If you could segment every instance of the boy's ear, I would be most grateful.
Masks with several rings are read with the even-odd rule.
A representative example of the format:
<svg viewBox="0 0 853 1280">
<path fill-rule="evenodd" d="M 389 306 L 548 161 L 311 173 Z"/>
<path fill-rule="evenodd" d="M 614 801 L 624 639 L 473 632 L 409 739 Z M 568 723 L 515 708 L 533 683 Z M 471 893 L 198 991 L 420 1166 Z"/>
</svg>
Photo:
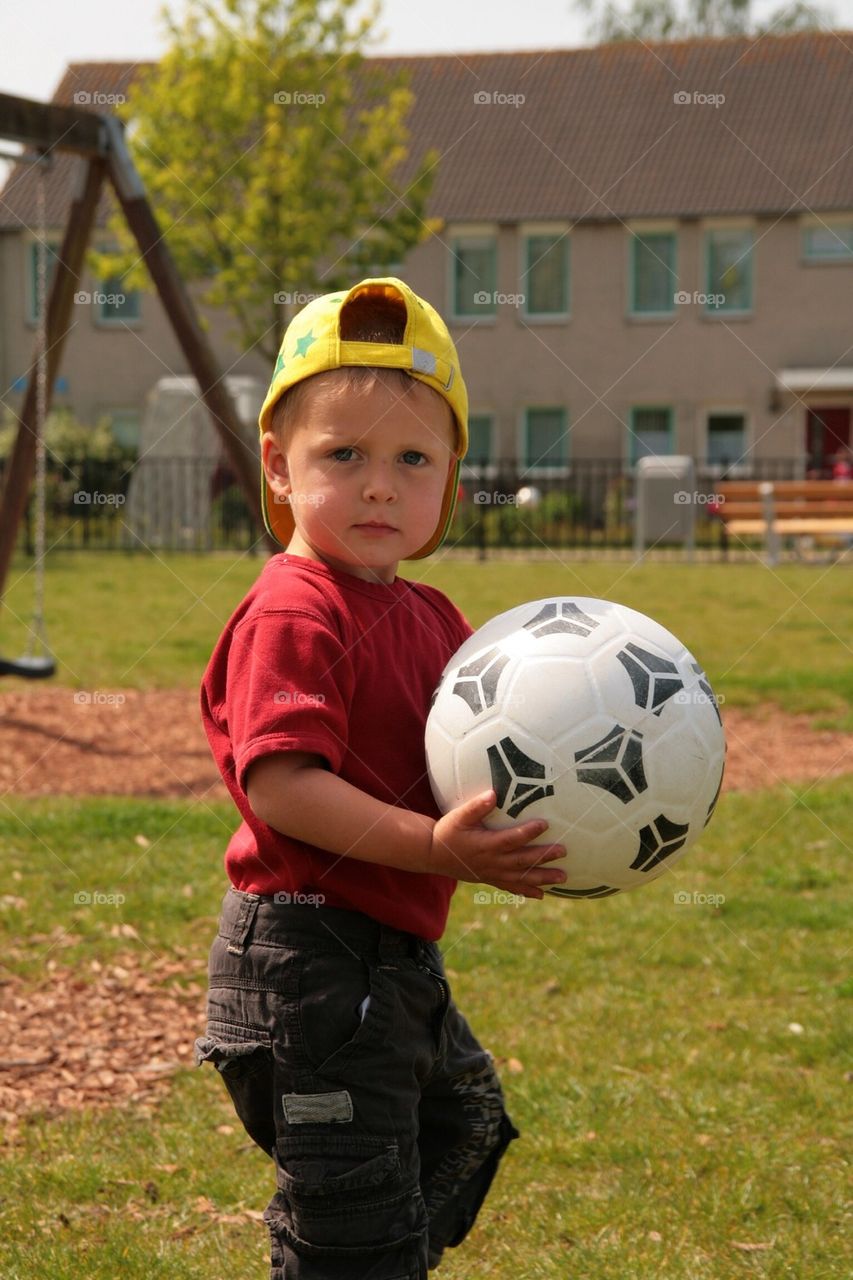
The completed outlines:
<svg viewBox="0 0 853 1280">
<path fill-rule="evenodd" d="M 287 460 L 274 433 L 266 431 L 261 438 L 261 456 L 264 472 L 270 488 L 275 495 L 288 496 L 291 490 L 291 485 Z"/>
</svg>

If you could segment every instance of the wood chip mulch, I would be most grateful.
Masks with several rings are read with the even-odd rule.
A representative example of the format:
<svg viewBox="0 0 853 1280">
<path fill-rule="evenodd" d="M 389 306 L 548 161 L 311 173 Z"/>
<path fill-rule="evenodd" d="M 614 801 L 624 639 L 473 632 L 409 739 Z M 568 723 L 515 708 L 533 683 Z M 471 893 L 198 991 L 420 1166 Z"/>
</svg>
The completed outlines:
<svg viewBox="0 0 853 1280">
<path fill-rule="evenodd" d="M 9 795 L 103 794 L 218 799 L 228 795 L 215 766 L 202 728 L 196 690 L 76 690 L 55 687 L 0 693 L 0 729 L 4 746 L 0 758 L 0 796 Z M 816 730 L 809 715 L 789 715 L 770 705 L 751 710 L 723 707 L 728 746 L 725 789 L 756 790 L 784 782 L 802 783 L 853 771 L 853 734 Z"/>
<path fill-rule="evenodd" d="M 201 982 L 176 982 L 199 965 L 198 957 L 186 952 L 187 959 L 153 956 L 144 948 L 120 952 L 107 962 L 89 960 L 86 973 L 61 963 L 55 953 L 78 942 L 80 938 L 59 928 L 52 934 L 30 934 L 25 944 L 55 954 L 46 959 L 43 979 L 34 984 L 5 969 L 0 978 L 0 1037 L 5 1048 L 0 1061 L 0 1117 L 6 1143 L 14 1142 L 21 1119 L 35 1110 L 54 1115 L 62 1111 L 132 1104 L 149 1113 L 175 1070 L 192 1064 L 193 1039 L 204 1032 L 205 992 Z M 111 930 L 129 941 L 138 935 L 130 924 L 115 924 Z"/>
</svg>

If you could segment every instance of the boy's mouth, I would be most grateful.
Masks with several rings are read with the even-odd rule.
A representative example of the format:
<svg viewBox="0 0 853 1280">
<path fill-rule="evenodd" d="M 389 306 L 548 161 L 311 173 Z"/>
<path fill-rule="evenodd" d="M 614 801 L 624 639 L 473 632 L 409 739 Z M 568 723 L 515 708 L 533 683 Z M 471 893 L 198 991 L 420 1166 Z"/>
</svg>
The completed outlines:
<svg viewBox="0 0 853 1280">
<path fill-rule="evenodd" d="M 355 527 L 371 533 L 394 532 L 399 531 L 394 527 L 384 522 L 372 521 L 356 524 Z"/>
</svg>

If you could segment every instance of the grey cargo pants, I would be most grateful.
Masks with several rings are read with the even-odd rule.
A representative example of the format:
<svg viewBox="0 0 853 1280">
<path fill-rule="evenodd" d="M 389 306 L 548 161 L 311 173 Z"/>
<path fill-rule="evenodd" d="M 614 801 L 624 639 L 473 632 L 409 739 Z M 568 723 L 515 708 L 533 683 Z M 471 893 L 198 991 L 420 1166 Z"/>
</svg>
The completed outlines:
<svg viewBox="0 0 853 1280">
<path fill-rule="evenodd" d="M 210 951 L 207 1029 L 195 1046 L 196 1063 L 214 1062 L 249 1135 L 275 1162 L 277 1190 L 264 1214 L 271 1236 L 271 1280 L 423 1280 L 446 1246 L 457 1246 L 470 1230 L 506 1147 L 518 1134 L 504 1110 L 502 1091 L 490 1056 L 479 1044 L 453 1002 L 437 945 L 378 923 L 359 913 L 231 890 L 225 895 L 218 933 Z"/>
</svg>

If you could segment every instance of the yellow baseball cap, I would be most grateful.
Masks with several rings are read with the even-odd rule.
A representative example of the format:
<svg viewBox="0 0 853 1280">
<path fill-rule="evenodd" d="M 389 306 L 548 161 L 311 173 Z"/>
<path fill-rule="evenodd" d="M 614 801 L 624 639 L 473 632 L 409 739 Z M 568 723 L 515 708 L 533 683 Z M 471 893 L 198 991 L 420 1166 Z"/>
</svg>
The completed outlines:
<svg viewBox="0 0 853 1280">
<path fill-rule="evenodd" d="M 409 558 L 424 558 L 440 545 L 449 530 L 456 504 L 460 466 L 468 446 L 468 400 L 456 349 L 444 322 L 434 308 L 397 277 L 367 278 L 348 290 L 315 297 L 291 321 L 284 334 L 272 380 L 259 416 L 260 435 L 271 429 L 273 408 L 282 395 L 297 383 L 316 374 L 346 366 L 359 366 L 401 369 L 441 394 L 451 407 L 457 426 L 455 464 L 450 467 L 437 528 L 427 543 Z M 340 314 L 345 303 L 364 292 L 402 300 L 406 309 L 406 324 L 402 343 L 343 341 L 340 336 Z M 288 546 L 295 527 L 290 503 L 275 498 L 261 468 L 261 505 L 266 527 L 282 546 Z"/>
</svg>

